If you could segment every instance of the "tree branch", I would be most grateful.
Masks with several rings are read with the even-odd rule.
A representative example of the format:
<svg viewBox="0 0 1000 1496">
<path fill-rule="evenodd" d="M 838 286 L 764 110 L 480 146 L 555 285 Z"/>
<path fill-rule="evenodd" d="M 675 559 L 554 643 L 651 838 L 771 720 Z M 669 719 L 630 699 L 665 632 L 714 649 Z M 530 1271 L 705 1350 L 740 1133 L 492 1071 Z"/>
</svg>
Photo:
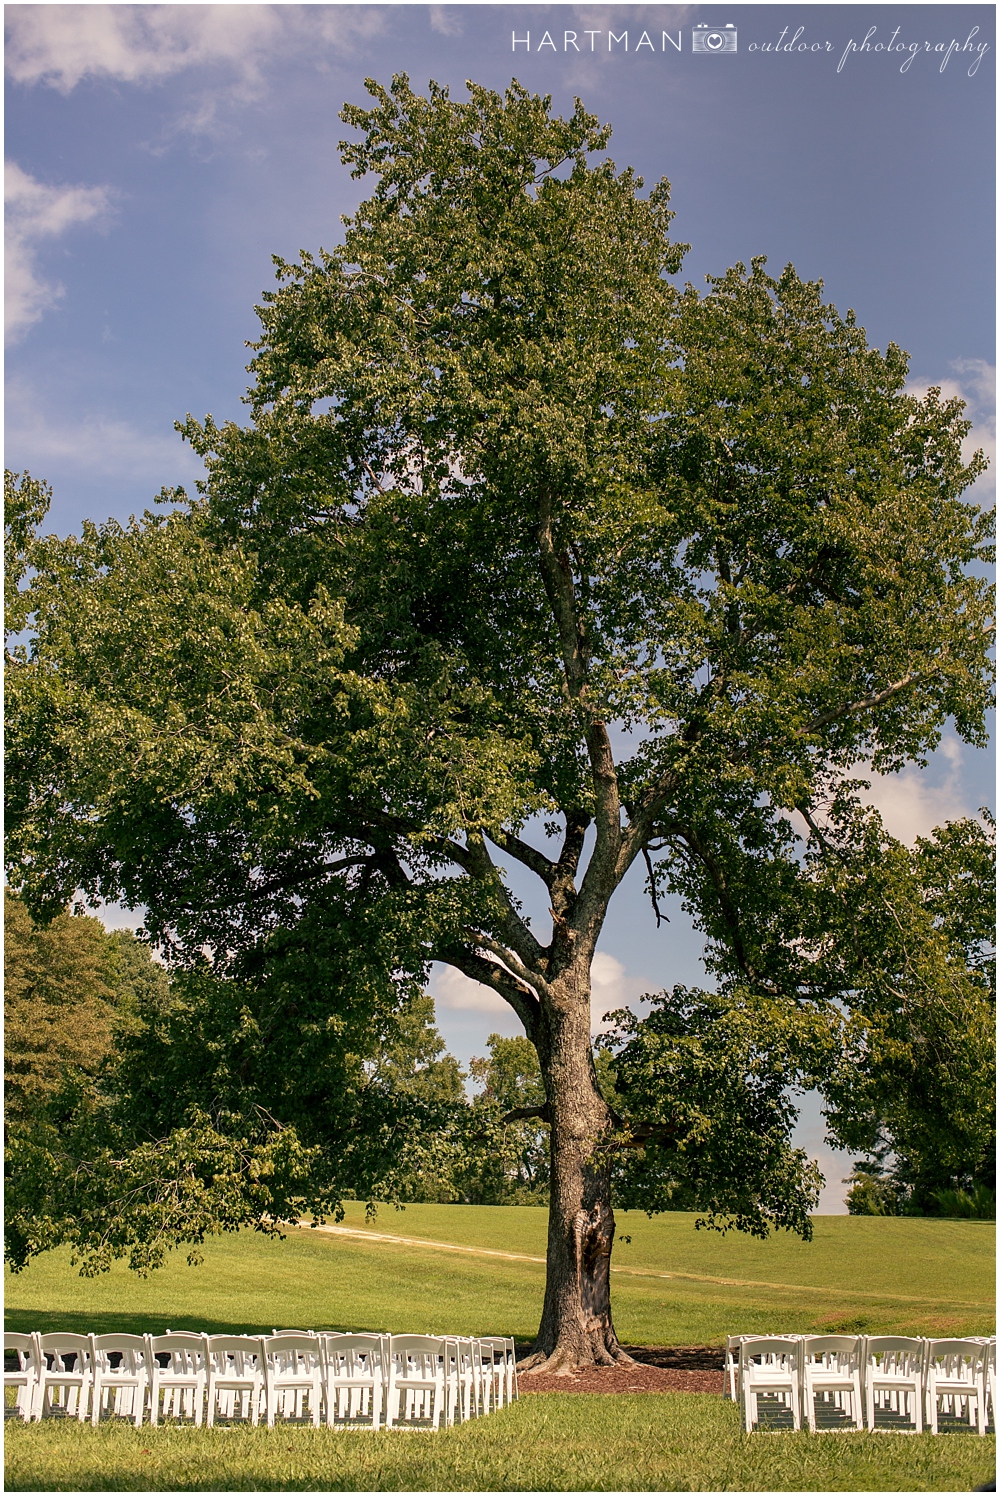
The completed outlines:
<svg viewBox="0 0 1000 1496">
<path fill-rule="evenodd" d="M 371 865 L 377 859 L 377 854 L 367 854 L 343 859 L 308 870 L 302 870 L 277 877 L 264 884 L 248 887 L 245 891 L 235 893 L 225 899 L 198 906 L 206 910 L 227 908 L 235 904 L 253 901 L 351 867 Z"/>
<path fill-rule="evenodd" d="M 534 989 L 516 980 L 513 975 L 464 946 L 442 944 L 435 953 L 436 959 L 453 966 L 465 975 L 497 992 L 515 1010 L 523 1025 L 528 1038 L 534 1042 L 537 1038 L 541 1007 Z"/>
<path fill-rule="evenodd" d="M 917 682 L 941 673 L 940 667 L 936 666 L 930 670 L 910 672 L 906 675 L 877 693 L 818 715 L 797 732 L 796 736 L 803 737 L 835 721 L 873 709 L 883 704 Z"/>
<path fill-rule="evenodd" d="M 552 1119 L 551 1110 L 547 1102 L 541 1106 L 517 1108 L 507 1113 L 500 1119 L 501 1123 L 505 1124 L 517 1121 L 537 1119 L 551 1125 Z"/>
<path fill-rule="evenodd" d="M 506 939 L 518 959 L 531 972 L 547 960 L 547 953 L 516 911 L 509 892 L 491 858 L 482 832 L 469 832 L 466 839 L 471 875 L 493 886 L 502 901 L 503 909 L 503 931 Z M 498 953 L 506 962 L 507 957 L 501 949 Z"/>
<path fill-rule="evenodd" d="M 606 724 L 586 699 L 590 665 L 590 645 L 578 612 L 571 563 L 565 550 L 557 550 L 554 540 L 552 502 L 546 491 L 540 497 L 538 533 L 540 567 L 546 594 L 558 630 L 567 692 L 584 711 L 584 733 L 595 800 L 596 842 L 574 908 L 574 924 L 591 939 L 620 878 L 619 857 L 622 842 L 621 811 L 617 773 Z M 572 932 L 557 918 L 555 934 L 569 938 Z"/>
<path fill-rule="evenodd" d="M 512 834 L 502 831 L 489 831 L 489 837 L 499 849 L 513 857 L 536 874 L 550 890 L 557 874 L 557 864 L 544 854 Z"/>
<path fill-rule="evenodd" d="M 509 949 L 484 932 L 475 930 L 468 930 L 464 932 L 468 940 L 495 957 L 500 962 L 509 969 L 516 979 L 535 991 L 547 988 L 547 982 L 542 974 L 533 970 L 519 958 L 516 952 Z"/>
</svg>

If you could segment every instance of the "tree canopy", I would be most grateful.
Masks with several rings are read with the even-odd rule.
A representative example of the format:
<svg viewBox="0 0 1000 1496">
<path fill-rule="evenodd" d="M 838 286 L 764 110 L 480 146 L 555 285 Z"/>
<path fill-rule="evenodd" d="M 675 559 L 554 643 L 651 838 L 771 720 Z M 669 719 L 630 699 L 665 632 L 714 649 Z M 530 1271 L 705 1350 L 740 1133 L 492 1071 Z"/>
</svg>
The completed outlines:
<svg viewBox="0 0 1000 1496">
<path fill-rule="evenodd" d="M 360 135 L 341 154 L 371 187 L 334 250 L 278 264 L 279 289 L 264 295 L 246 426 L 189 418 L 180 428 L 208 468 L 197 498 L 174 492 L 175 512 L 30 543 L 33 644 L 16 658 L 11 873 L 35 912 L 57 911 L 76 892 L 148 908 L 147 928 L 173 960 L 278 991 L 285 952 L 319 950 L 328 967 L 309 998 L 350 1026 L 413 1001 L 435 958 L 494 988 L 516 1011 L 539 1058 L 551 1148 L 549 1270 L 538 1357 L 552 1368 L 620 1356 L 609 1313 L 612 1145 L 625 1122 L 599 1088 L 589 1033 L 590 966 L 609 903 L 635 859 L 645 858 L 651 891 L 677 890 L 707 938 L 709 970 L 772 1028 L 789 1063 L 811 1023 L 849 1003 L 858 983 L 856 950 L 828 940 L 814 918 L 851 848 L 880 835 L 849 777 L 860 760 L 883 772 L 927 757 L 949 719 L 966 742 L 985 741 L 989 592 L 976 567 L 988 554 L 989 519 L 961 495 L 985 465 L 961 454 L 969 426 L 957 400 L 906 394 L 906 356 L 892 343 L 883 354 L 791 267 L 772 277 L 760 258 L 694 288 L 675 285 L 684 247 L 669 240 L 668 184 L 650 189 L 604 155 L 610 132 L 579 104 L 568 120 L 514 82 L 503 96 L 470 83 L 466 103 L 434 84 L 423 98 L 400 75 L 342 116 Z M 790 1147 L 776 1072 L 741 1090 L 737 1067 L 700 1093 L 740 1097 L 729 1178 L 686 1176 L 696 1196 L 721 1222 L 807 1224 L 810 1170 Z M 623 1046 L 621 1074 L 657 1074 L 683 1026 L 700 1055 L 721 1035 L 750 1054 L 747 1024 L 706 997 L 678 995 Z M 515 898 L 504 869 L 515 861 L 540 880 L 552 927 L 537 929 Z M 677 1151 L 702 1102 L 648 1119 Z M 751 1188 L 734 1166 L 739 1153 L 769 1164 Z"/>
</svg>

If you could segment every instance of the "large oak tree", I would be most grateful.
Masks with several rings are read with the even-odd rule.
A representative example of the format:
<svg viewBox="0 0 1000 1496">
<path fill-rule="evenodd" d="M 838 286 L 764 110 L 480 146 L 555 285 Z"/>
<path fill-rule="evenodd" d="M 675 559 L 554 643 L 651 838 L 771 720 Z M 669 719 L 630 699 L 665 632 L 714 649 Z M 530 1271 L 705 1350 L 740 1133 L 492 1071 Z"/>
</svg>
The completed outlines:
<svg viewBox="0 0 1000 1496">
<path fill-rule="evenodd" d="M 610 133 L 580 107 L 566 120 L 514 83 L 503 97 L 472 85 L 463 104 L 434 84 L 423 98 L 400 76 L 342 115 L 360 134 L 343 157 L 371 187 L 336 249 L 279 266 L 280 289 L 264 297 L 246 427 L 188 419 L 182 431 L 208 465 L 203 494 L 175 514 L 34 547 L 35 646 L 18 673 L 14 874 L 35 911 L 60 907 L 73 889 L 149 908 L 148 929 L 178 961 L 211 952 L 220 971 L 235 971 L 300 928 L 336 941 L 342 983 L 419 978 L 436 959 L 495 989 L 518 1015 L 539 1057 L 550 1138 L 549 1273 L 534 1363 L 554 1370 L 620 1358 L 608 1292 L 614 1229 L 610 1184 L 615 1143 L 634 1141 L 599 1086 L 591 1045 L 590 970 L 610 902 L 636 859 L 646 860 L 651 891 L 675 887 L 764 1015 L 817 1011 L 840 997 L 832 967 L 781 923 L 802 872 L 838 855 L 823 809 L 844 815 L 856 761 L 889 771 L 932 750 L 948 718 L 966 742 L 984 739 L 987 590 L 975 574 L 988 524 L 961 495 L 983 466 L 960 451 L 968 429 L 959 402 L 904 394 L 906 356 L 869 348 L 852 312 L 841 318 L 817 284 L 738 265 L 701 292 L 674 285 L 684 249 L 670 241 L 667 183 L 651 189 L 603 156 Z M 776 1196 L 737 1179 L 712 1197 L 719 1212 L 802 1226 L 814 1184 L 787 1148 Z M 504 872 L 516 863 L 538 880 L 549 915 L 533 925 Z M 658 1114 L 648 1136 L 675 1140 L 687 1123 Z"/>
</svg>

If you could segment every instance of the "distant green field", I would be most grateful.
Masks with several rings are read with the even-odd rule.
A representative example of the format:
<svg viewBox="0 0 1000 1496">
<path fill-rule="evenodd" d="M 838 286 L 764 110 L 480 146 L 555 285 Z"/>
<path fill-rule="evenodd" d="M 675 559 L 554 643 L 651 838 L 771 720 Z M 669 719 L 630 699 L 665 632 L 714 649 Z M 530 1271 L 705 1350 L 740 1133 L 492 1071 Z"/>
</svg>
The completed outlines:
<svg viewBox="0 0 1000 1496">
<path fill-rule="evenodd" d="M 293 1229 L 282 1243 L 249 1232 L 209 1240 L 203 1265 L 191 1269 L 180 1252 L 148 1280 L 137 1279 L 122 1265 L 97 1279 L 81 1279 L 63 1250 L 39 1258 L 22 1275 L 7 1277 L 6 1324 L 11 1329 L 149 1330 L 191 1328 L 234 1331 L 281 1327 L 504 1334 L 530 1340 L 538 1326 L 544 1283 L 543 1263 L 445 1251 L 434 1242 L 543 1257 L 546 1212 L 534 1208 L 415 1205 L 403 1211 L 382 1210 L 370 1230 L 427 1241 L 414 1246 Z M 992 1222 L 860 1217 L 817 1217 L 811 1244 L 780 1234 L 765 1241 L 693 1230 L 693 1215 L 675 1213 L 653 1218 L 622 1212 L 618 1230 L 633 1239 L 615 1244 L 613 1294 L 616 1329 L 626 1344 L 719 1344 L 727 1333 L 840 1329 L 873 1333 L 966 1334 L 992 1333 L 994 1226 Z M 363 1206 L 348 1205 L 345 1226 L 366 1229 Z"/>
</svg>

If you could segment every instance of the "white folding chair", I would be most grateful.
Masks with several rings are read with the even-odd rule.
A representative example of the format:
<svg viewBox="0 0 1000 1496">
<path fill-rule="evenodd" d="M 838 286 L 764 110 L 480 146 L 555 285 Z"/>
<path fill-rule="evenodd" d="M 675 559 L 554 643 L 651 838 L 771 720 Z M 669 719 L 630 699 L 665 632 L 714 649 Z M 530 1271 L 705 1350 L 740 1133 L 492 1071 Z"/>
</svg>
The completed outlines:
<svg viewBox="0 0 1000 1496">
<path fill-rule="evenodd" d="M 879 1336 L 864 1338 L 862 1376 L 866 1406 L 866 1424 L 869 1431 L 920 1433 L 923 1429 L 923 1405 L 925 1341 L 909 1337 Z"/>
<path fill-rule="evenodd" d="M 267 1426 L 273 1427 L 278 1413 L 285 1420 L 303 1421 L 306 1416 L 306 1404 L 311 1425 L 319 1428 L 324 1392 L 323 1352 L 320 1338 L 309 1332 L 295 1334 L 287 1332 L 262 1339 Z"/>
<path fill-rule="evenodd" d="M 35 1404 L 35 1419 L 51 1416 L 74 1417 L 84 1422 L 89 1411 L 93 1379 L 93 1353 L 89 1336 L 69 1333 L 53 1333 L 37 1337 L 40 1353 L 39 1380 Z"/>
<path fill-rule="evenodd" d="M 926 1342 L 925 1381 L 926 1411 L 925 1420 L 933 1434 L 938 1434 L 939 1417 L 942 1413 L 957 1420 L 961 1419 L 960 1404 L 965 1403 L 968 1424 L 983 1436 L 986 1430 L 984 1376 L 985 1348 L 981 1343 L 968 1339 L 936 1339 Z M 939 1410 L 939 1399 L 952 1407 Z"/>
<path fill-rule="evenodd" d="M 150 1382 L 146 1343 L 143 1336 L 114 1333 L 90 1337 L 93 1357 L 93 1384 L 91 1402 L 91 1423 L 97 1426 L 102 1415 L 131 1418 L 137 1428 L 142 1425 Z"/>
<path fill-rule="evenodd" d="M 995 1425 L 996 1420 L 995 1405 L 996 1378 L 997 1374 L 996 1356 L 997 1352 L 996 1338 L 992 1337 L 986 1342 L 983 1373 L 983 1425 L 985 1430 L 991 1421 Z"/>
<path fill-rule="evenodd" d="M 328 1426 L 378 1429 L 381 1425 L 386 1398 L 386 1383 L 388 1375 L 388 1337 L 370 1334 L 329 1334 L 324 1336 L 326 1421 Z"/>
<path fill-rule="evenodd" d="M 739 1380 L 740 1370 L 740 1346 L 743 1340 L 761 1338 L 743 1334 L 727 1335 L 724 1356 L 724 1397 L 737 1403 L 740 1402 Z M 792 1334 L 790 1335 L 770 1335 L 765 1338 L 797 1343 L 804 1337 Z"/>
<path fill-rule="evenodd" d="M 33 1418 L 40 1381 L 41 1354 L 37 1335 L 17 1332 L 4 1332 L 5 1367 L 4 1372 L 5 1400 L 4 1405 L 4 1418 L 18 1417 L 27 1422 Z M 14 1401 L 8 1406 L 6 1395 L 9 1388 L 15 1392 Z M 16 1358 L 16 1366 L 7 1367 L 7 1358 Z"/>
<path fill-rule="evenodd" d="M 264 1391 L 264 1357 L 260 1337 L 211 1335 L 207 1337 L 207 1426 L 213 1426 L 217 1415 L 230 1420 L 240 1419 L 256 1425 L 259 1420 Z"/>
<path fill-rule="evenodd" d="M 467 1337 L 445 1337 L 446 1424 L 450 1426 L 457 1422 L 466 1422 L 478 1416 L 484 1399 L 481 1354 L 477 1343 Z"/>
<path fill-rule="evenodd" d="M 829 1335 L 804 1337 L 800 1346 L 800 1362 L 802 1377 L 803 1415 L 810 1431 L 817 1432 L 817 1414 L 816 1399 L 820 1399 L 820 1415 L 824 1430 L 864 1429 L 861 1378 L 862 1343 L 858 1337 Z M 849 1401 L 849 1415 L 845 1405 Z"/>
<path fill-rule="evenodd" d="M 387 1428 L 439 1428 L 446 1414 L 445 1357 L 445 1342 L 440 1337 L 420 1336 L 389 1336 L 388 1379 L 385 1423 Z"/>
<path fill-rule="evenodd" d="M 476 1354 L 480 1381 L 480 1395 L 482 1412 L 485 1416 L 503 1406 L 503 1387 L 505 1376 L 505 1359 L 492 1339 L 480 1338 L 475 1341 Z"/>
<path fill-rule="evenodd" d="M 738 1402 L 739 1353 L 741 1342 L 744 1337 L 740 1335 L 727 1335 L 726 1339 L 724 1357 L 724 1397 L 734 1402 Z"/>
<path fill-rule="evenodd" d="M 479 1344 L 483 1347 L 489 1347 L 493 1354 L 494 1378 L 494 1406 L 499 1407 L 508 1405 L 517 1398 L 516 1352 L 513 1339 L 509 1337 L 480 1337 Z"/>
<path fill-rule="evenodd" d="M 739 1387 L 743 1427 L 747 1433 L 754 1428 L 785 1426 L 785 1414 L 790 1415 L 792 1428 L 797 1430 L 800 1426 L 801 1388 L 800 1353 L 798 1340 L 776 1337 L 746 1336 L 740 1344 Z M 765 1408 L 768 1414 L 778 1413 L 779 1421 L 769 1417 L 761 1422 L 761 1399 L 766 1399 Z"/>
<path fill-rule="evenodd" d="M 186 1332 L 168 1332 L 162 1335 L 145 1337 L 150 1380 L 150 1424 L 156 1427 L 161 1417 L 175 1421 L 192 1420 L 196 1427 L 202 1425 L 207 1390 L 208 1358 L 207 1336 Z"/>
</svg>

